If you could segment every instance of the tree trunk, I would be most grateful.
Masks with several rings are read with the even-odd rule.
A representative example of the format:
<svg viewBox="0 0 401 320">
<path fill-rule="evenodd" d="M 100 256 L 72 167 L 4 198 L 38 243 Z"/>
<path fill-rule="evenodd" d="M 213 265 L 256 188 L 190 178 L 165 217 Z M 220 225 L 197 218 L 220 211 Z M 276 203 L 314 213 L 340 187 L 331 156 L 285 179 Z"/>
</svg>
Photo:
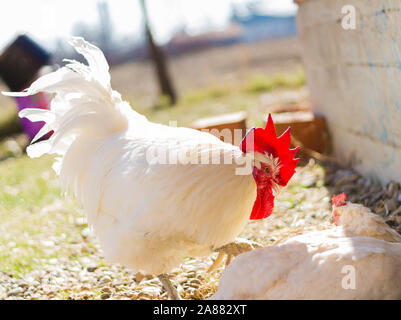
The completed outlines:
<svg viewBox="0 0 401 320">
<path fill-rule="evenodd" d="M 175 91 L 171 82 L 167 67 L 166 58 L 163 52 L 157 45 L 154 41 L 153 36 L 150 29 L 148 17 L 146 7 L 145 0 L 140 0 L 141 5 L 144 19 L 146 34 L 147 39 L 151 55 L 156 72 L 158 80 L 161 93 L 168 96 L 171 104 L 175 104 L 177 99 Z"/>
</svg>

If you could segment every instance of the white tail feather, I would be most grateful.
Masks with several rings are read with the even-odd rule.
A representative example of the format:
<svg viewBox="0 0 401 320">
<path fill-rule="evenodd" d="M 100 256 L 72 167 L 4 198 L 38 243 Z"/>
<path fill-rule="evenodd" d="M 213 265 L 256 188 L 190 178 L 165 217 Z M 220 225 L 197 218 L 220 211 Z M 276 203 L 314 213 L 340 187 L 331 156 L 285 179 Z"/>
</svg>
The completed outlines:
<svg viewBox="0 0 401 320">
<path fill-rule="evenodd" d="M 65 66 L 56 71 L 41 77 L 37 80 L 24 92 L 2 92 L 9 96 L 23 96 L 32 95 L 41 91 L 56 94 L 51 103 L 50 110 L 36 109 L 23 109 L 18 116 L 27 118 L 32 121 L 42 121 L 46 123 L 35 137 L 32 142 L 36 141 L 52 130 L 53 134 L 48 140 L 30 145 L 27 150 L 29 157 L 38 157 L 46 153 L 56 153 L 63 157 L 77 136 L 91 137 L 97 137 L 111 134 L 126 129 L 128 124 L 128 119 L 126 115 L 126 110 L 133 111 L 128 103 L 122 101 L 119 93 L 111 89 L 110 82 L 109 67 L 101 50 L 79 37 L 74 37 L 70 42 L 78 52 L 82 54 L 88 62 L 88 66 L 72 60 Z M 142 117 L 134 112 L 138 117 Z"/>
<path fill-rule="evenodd" d="M 2 93 L 9 96 L 23 96 L 32 95 L 42 91 L 54 94 L 49 110 L 37 109 L 23 109 L 18 116 L 27 118 L 32 121 L 42 121 L 46 123 L 37 134 L 26 151 L 30 157 L 38 157 L 44 154 L 59 154 L 52 168 L 60 175 L 61 186 L 64 192 L 70 191 L 76 195 L 80 201 L 88 204 L 90 213 L 95 210 L 89 204 L 96 203 L 87 199 L 95 199 L 92 193 L 97 189 L 91 185 L 87 185 L 87 177 L 88 167 L 97 162 L 96 156 L 96 150 L 113 135 L 120 133 L 128 129 L 129 123 L 133 123 L 133 128 L 137 127 L 138 121 L 147 122 L 146 118 L 133 110 L 127 102 L 122 101 L 120 94 L 112 89 L 110 83 L 109 67 L 103 54 L 98 48 L 90 44 L 81 38 L 74 38 L 69 42 L 88 60 L 88 66 L 75 61 L 69 61 L 67 65 L 52 73 L 42 76 L 23 92 Z M 48 140 L 35 142 L 50 131 L 54 132 Z M 96 183 L 97 179 L 91 179 Z"/>
</svg>

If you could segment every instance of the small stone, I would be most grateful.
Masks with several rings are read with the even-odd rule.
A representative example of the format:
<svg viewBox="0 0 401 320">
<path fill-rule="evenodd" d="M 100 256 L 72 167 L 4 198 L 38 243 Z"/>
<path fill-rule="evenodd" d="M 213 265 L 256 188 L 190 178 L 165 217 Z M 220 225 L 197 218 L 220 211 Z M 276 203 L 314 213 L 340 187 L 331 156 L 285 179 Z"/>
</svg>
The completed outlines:
<svg viewBox="0 0 401 320">
<path fill-rule="evenodd" d="M 183 284 L 187 282 L 188 280 L 188 278 L 186 277 L 181 277 L 177 279 L 177 281 L 178 283 Z"/>
<path fill-rule="evenodd" d="M 87 271 L 90 272 L 94 272 L 98 267 L 98 265 L 96 264 L 89 264 L 87 267 Z"/>
<path fill-rule="evenodd" d="M 158 287 L 148 286 L 143 288 L 141 293 L 144 295 L 148 296 L 153 298 L 159 296 L 160 294 L 160 289 Z"/>
<path fill-rule="evenodd" d="M 192 295 L 194 299 L 198 300 L 202 300 L 204 299 L 204 295 L 202 294 L 201 290 L 197 289 L 193 291 Z"/>
<path fill-rule="evenodd" d="M 139 283 L 140 282 L 145 278 L 145 275 L 143 273 L 139 272 L 138 271 L 135 275 L 135 281 Z"/>
<path fill-rule="evenodd" d="M 390 199 L 386 200 L 385 201 L 385 207 L 387 208 L 388 212 L 391 212 L 398 208 L 398 203 L 397 199 L 393 198 Z"/>
<path fill-rule="evenodd" d="M 55 291 L 49 291 L 48 293 L 47 291 L 47 296 L 49 297 L 53 297 L 58 293 Z"/>
<path fill-rule="evenodd" d="M 48 240 L 42 240 L 41 243 L 43 246 L 48 247 L 53 247 L 55 245 L 54 241 Z"/>
<path fill-rule="evenodd" d="M 379 215 L 384 215 L 386 213 L 386 209 L 383 204 L 383 202 L 381 202 L 375 207 L 374 212 Z"/>
<path fill-rule="evenodd" d="M 396 216 L 400 216 L 401 214 L 401 206 L 399 206 L 393 213 L 392 211 L 392 215 Z"/>
<path fill-rule="evenodd" d="M 383 195 L 384 194 L 384 190 L 380 190 L 376 192 L 374 192 L 375 194 L 373 196 L 372 198 L 371 196 L 370 203 L 373 204 L 379 200 Z"/>
<path fill-rule="evenodd" d="M 356 184 L 362 187 L 364 187 L 366 184 L 366 180 L 364 178 L 360 177 L 359 177 L 356 182 Z"/>
<path fill-rule="evenodd" d="M 7 292 L 7 296 L 12 297 L 10 296 L 15 296 L 20 295 L 23 291 L 23 289 L 19 287 L 17 287 Z"/>
<path fill-rule="evenodd" d="M 192 279 L 190 282 L 191 285 L 196 284 L 201 285 L 201 281 L 197 279 Z"/>
<path fill-rule="evenodd" d="M 186 273 L 188 277 L 192 278 L 196 275 L 196 271 L 192 269 L 188 270 L 190 271 L 186 271 L 188 272 Z"/>
<path fill-rule="evenodd" d="M 79 298 L 86 300 L 90 298 L 91 292 L 87 291 L 83 291 L 78 294 Z"/>
<path fill-rule="evenodd" d="M 316 183 L 317 182 L 317 178 L 313 175 L 307 175 L 309 176 L 305 176 L 305 178 L 301 181 L 300 185 L 307 188 L 313 187 Z"/>
<path fill-rule="evenodd" d="M 106 283 L 108 282 L 111 282 L 111 278 L 109 276 L 105 276 L 103 277 L 99 280 L 100 285 L 101 284 Z"/>
<path fill-rule="evenodd" d="M 80 272 L 81 270 L 81 268 L 77 266 L 72 266 L 74 267 L 70 267 L 69 270 L 70 271 L 75 273 L 76 272 Z"/>
<path fill-rule="evenodd" d="M 100 290 L 104 293 L 109 293 L 109 295 L 112 291 L 110 287 L 104 287 Z"/>
<path fill-rule="evenodd" d="M 122 295 L 126 297 L 127 297 L 131 298 L 134 294 L 135 296 L 135 292 L 130 290 L 126 290 L 128 291 L 124 291 L 120 293 Z"/>
<path fill-rule="evenodd" d="M 83 226 L 87 224 L 87 219 L 83 217 L 79 218 L 76 218 L 75 220 L 75 224 L 78 226 Z"/>
<path fill-rule="evenodd" d="M 25 288 L 29 287 L 29 284 L 24 282 L 20 282 L 22 283 L 19 283 L 19 287 L 21 288 Z"/>
<path fill-rule="evenodd" d="M 81 231 L 81 235 L 83 238 L 87 238 L 91 233 L 91 232 L 90 228 L 85 228 Z"/>
<path fill-rule="evenodd" d="M 393 181 L 392 181 L 387 185 L 386 190 L 386 196 L 390 198 L 394 198 L 392 197 L 396 194 L 398 194 L 399 188 L 399 184 Z"/>
<path fill-rule="evenodd" d="M 100 297 L 103 301 L 104 300 L 110 298 L 110 294 L 108 293 L 102 293 Z"/>
<path fill-rule="evenodd" d="M 65 282 L 65 279 L 62 277 L 56 277 L 52 280 L 57 284 L 61 284 Z"/>
</svg>

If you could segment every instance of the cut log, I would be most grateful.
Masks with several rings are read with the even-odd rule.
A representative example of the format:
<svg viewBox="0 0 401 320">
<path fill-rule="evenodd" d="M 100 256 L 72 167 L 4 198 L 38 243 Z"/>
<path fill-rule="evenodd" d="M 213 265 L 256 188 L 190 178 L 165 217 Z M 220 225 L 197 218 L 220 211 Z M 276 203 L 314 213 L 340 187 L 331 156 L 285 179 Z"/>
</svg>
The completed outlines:
<svg viewBox="0 0 401 320">
<path fill-rule="evenodd" d="M 246 126 L 247 112 L 237 112 L 235 113 L 224 114 L 218 116 L 199 119 L 192 123 L 192 128 L 203 131 L 206 131 L 216 136 L 225 142 L 234 144 L 235 145 L 239 145 L 246 132 Z"/>
<path fill-rule="evenodd" d="M 301 148 L 304 147 L 320 153 L 326 153 L 328 150 L 328 136 L 326 128 L 326 122 L 324 117 L 313 113 L 309 111 L 301 111 L 299 112 L 294 112 L 274 113 L 272 116 L 275 126 L 277 135 L 281 135 L 289 127 L 291 127 L 291 135 L 295 137 L 302 144 Z M 302 153 L 301 149 L 300 153 Z"/>
</svg>

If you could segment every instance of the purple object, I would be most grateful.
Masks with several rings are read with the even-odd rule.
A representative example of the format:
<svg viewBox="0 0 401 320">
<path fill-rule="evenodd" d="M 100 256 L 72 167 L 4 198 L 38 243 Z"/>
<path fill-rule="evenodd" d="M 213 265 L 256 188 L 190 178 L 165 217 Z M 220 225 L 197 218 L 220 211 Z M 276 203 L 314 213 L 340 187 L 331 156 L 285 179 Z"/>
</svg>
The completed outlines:
<svg viewBox="0 0 401 320">
<path fill-rule="evenodd" d="M 39 93 L 33 96 L 21 97 L 16 97 L 15 99 L 17 103 L 19 111 L 20 111 L 26 108 L 34 108 L 49 109 L 49 100 L 45 93 Z M 21 118 L 20 120 L 24 131 L 30 138 L 32 140 L 42 127 L 43 127 L 44 123 L 43 121 L 37 122 L 32 122 L 25 118 Z"/>
<path fill-rule="evenodd" d="M 49 63 L 51 55 L 28 36 L 24 34 L 18 36 L 4 51 L 0 56 L 0 76 L 10 89 L 13 92 L 21 91 L 29 86 L 40 74 L 43 67 Z M 49 109 L 49 96 L 44 93 L 40 93 L 36 95 L 27 97 L 19 97 L 15 98 L 19 111 L 28 108 L 36 108 Z M 36 134 L 44 124 L 43 122 L 32 122 L 25 118 L 20 119 L 23 129 L 32 140 Z"/>
</svg>

